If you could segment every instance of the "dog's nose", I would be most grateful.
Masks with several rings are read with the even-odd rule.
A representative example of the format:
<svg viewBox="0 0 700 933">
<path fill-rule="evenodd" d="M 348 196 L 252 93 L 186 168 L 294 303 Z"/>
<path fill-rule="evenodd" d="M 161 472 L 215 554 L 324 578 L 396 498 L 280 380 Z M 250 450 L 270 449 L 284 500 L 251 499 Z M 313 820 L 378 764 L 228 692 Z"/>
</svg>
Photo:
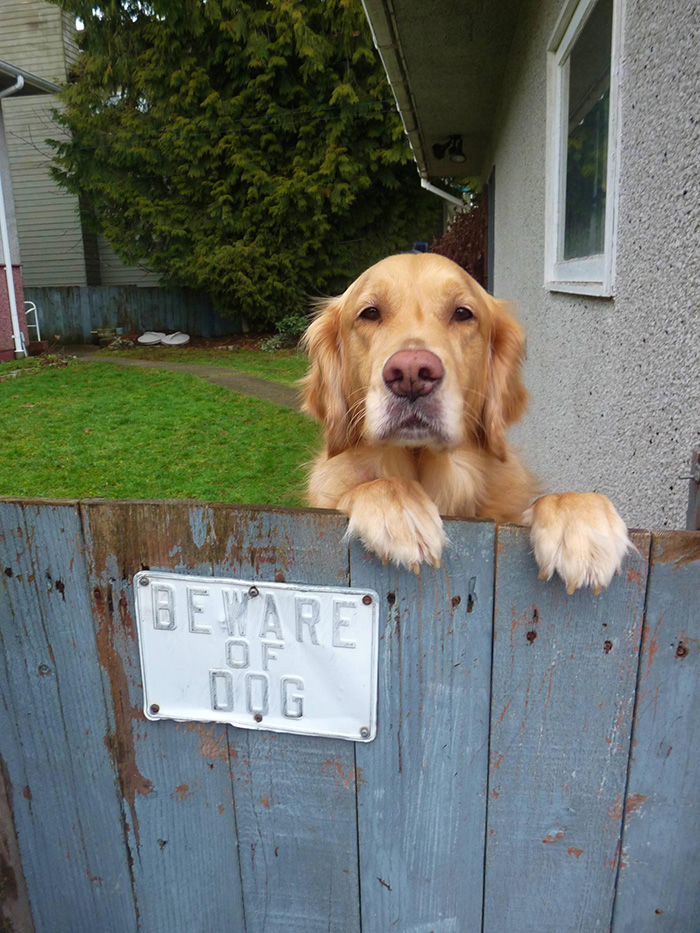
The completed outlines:
<svg viewBox="0 0 700 933">
<path fill-rule="evenodd" d="M 399 397 L 406 397 L 412 401 L 421 396 L 429 395 L 440 382 L 444 375 L 444 368 L 441 361 L 436 354 L 427 350 L 403 350 L 395 353 L 389 358 L 385 364 L 382 375 L 385 383 L 392 393 Z"/>
</svg>

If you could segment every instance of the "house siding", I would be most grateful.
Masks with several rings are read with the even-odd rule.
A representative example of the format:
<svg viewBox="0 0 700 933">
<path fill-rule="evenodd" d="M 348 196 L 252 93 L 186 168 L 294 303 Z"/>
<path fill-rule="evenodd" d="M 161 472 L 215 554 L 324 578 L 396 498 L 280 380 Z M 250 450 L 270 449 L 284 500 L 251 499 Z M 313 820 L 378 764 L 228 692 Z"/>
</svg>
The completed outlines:
<svg viewBox="0 0 700 933">
<path fill-rule="evenodd" d="M 77 198 L 59 188 L 48 173 L 53 151 L 45 142 L 47 137 L 60 138 L 61 132 L 52 120 L 51 111 L 56 105 L 55 98 L 43 97 L 7 99 L 3 103 L 10 167 L 13 183 L 24 285 L 86 285 L 86 274 Z M 66 77 L 61 12 L 58 7 L 36 0 L 0 0 L 0 57 L 41 77 L 59 83 L 64 82 Z"/>
<path fill-rule="evenodd" d="M 51 111 L 59 105 L 54 97 L 21 98 L 3 100 L 10 168 L 14 187 L 16 215 L 24 284 L 29 287 L 87 285 L 101 281 L 107 284 L 159 284 L 157 277 L 138 268 L 127 267 L 118 259 L 104 239 L 98 244 L 83 234 L 77 197 L 58 186 L 49 173 L 54 150 L 44 141 L 48 138 L 60 139 L 64 134 L 53 120 Z M 67 72 L 79 53 L 74 37 L 74 17 L 43 0 L 0 0 L 0 58 L 42 77 L 60 84 L 66 82 Z"/>
<path fill-rule="evenodd" d="M 154 287 L 160 285 L 160 279 L 156 274 L 138 266 L 126 266 L 120 259 L 104 235 L 100 234 L 96 237 L 99 254 L 101 285 L 134 285 Z"/>
<path fill-rule="evenodd" d="M 700 383 L 696 375 L 700 340 L 700 281 L 697 262 L 700 215 L 698 75 L 700 71 L 700 8 L 696 3 L 626 0 L 621 68 L 621 157 L 615 297 L 610 299 L 550 293 L 543 287 L 545 234 L 546 50 L 564 0 L 530 0 L 524 5 L 504 84 L 506 92 L 498 119 L 492 156 L 484 167 L 485 176 L 496 166 L 494 290 L 497 297 L 514 299 L 527 332 L 526 382 L 531 394 L 530 414 L 511 431 L 511 439 L 549 490 L 598 490 L 611 496 L 630 525 L 684 527 L 687 498 L 687 475 L 691 448 L 699 442 Z"/>
</svg>

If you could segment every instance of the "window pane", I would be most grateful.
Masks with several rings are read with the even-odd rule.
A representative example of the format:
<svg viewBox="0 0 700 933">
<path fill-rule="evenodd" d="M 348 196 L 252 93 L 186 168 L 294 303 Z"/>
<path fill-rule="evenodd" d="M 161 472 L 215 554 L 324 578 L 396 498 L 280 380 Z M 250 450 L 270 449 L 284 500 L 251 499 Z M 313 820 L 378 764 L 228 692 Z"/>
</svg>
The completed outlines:
<svg viewBox="0 0 700 933">
<path fill-rule="evenodd" d="M 598 0 L 569 56 L 569 94 L 564 247 L 564 259 L 579 258 L 604 253 L 605 219 L 612 26 L 612 0 Z"/>
</svg>

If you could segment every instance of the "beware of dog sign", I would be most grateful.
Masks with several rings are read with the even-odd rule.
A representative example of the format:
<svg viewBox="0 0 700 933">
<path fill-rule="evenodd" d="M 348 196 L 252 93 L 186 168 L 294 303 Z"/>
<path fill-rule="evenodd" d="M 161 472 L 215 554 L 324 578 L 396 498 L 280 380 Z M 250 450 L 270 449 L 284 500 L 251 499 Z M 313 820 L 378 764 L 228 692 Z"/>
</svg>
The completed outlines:
<svg viewBox="0 0 700 933">
<path fill-rule="evenodd" d="M 367 590 L 245 581 L 145 571 L 135 574 L 135 594 L 146 718 L 227 723 L 238 727 L 341 738 L 356 741 L 370 741 L 376 734 L 378 631 L 378 594 Z"/>
</svg>

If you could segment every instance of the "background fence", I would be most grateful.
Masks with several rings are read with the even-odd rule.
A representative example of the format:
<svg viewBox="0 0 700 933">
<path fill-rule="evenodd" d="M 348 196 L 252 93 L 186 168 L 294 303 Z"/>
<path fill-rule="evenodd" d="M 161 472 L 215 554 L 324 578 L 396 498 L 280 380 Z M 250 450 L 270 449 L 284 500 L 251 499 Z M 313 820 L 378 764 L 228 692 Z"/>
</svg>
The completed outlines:
<svg viewBox="0 0 700 933">
<path fill-rule="evenodd" d="M 250 509 L 171 502 L 4 502 L 0 503 L 0 775 L 0 928 L 4 931 L 168 931 L 432 933 L 536 933 L 601 930 L 697 932 L 700 927 L 700 612 L 700 535 L 692 532 L 633 535 L 638 550 L 602 597 L 581 591 L 568 598 L 561 582 L 540 583 L 524 529 L 481 522 L 449 522 L 450 545 L 440 571 L 400 572 L 343 543 L 346 520 L 332 513 Z M 143 568 L 254 579 L 374 588 L 381 596 L 378 737 L 370 744 L 144 719 L 133 609 L 132 574 Z"/>
<path fill-rule="evenodd" d="M 205 293 L 194 290 L 174 288 L 127 286 L 77 286 L 73 287 L 24 287 L 25 300 L 36 302 L 42 336 L 51 342 L 54 335 L 60 335 L 62 343 L 90 343 L 92 331 L 102 327 L 124 328 L 124 332 L 155 330 L 171 333 L 177 331 L 205 337 L 217 337 L 241 331 L 240 321 L 230 318 L 224 318 L 214 312 Z"/>
</svg>

